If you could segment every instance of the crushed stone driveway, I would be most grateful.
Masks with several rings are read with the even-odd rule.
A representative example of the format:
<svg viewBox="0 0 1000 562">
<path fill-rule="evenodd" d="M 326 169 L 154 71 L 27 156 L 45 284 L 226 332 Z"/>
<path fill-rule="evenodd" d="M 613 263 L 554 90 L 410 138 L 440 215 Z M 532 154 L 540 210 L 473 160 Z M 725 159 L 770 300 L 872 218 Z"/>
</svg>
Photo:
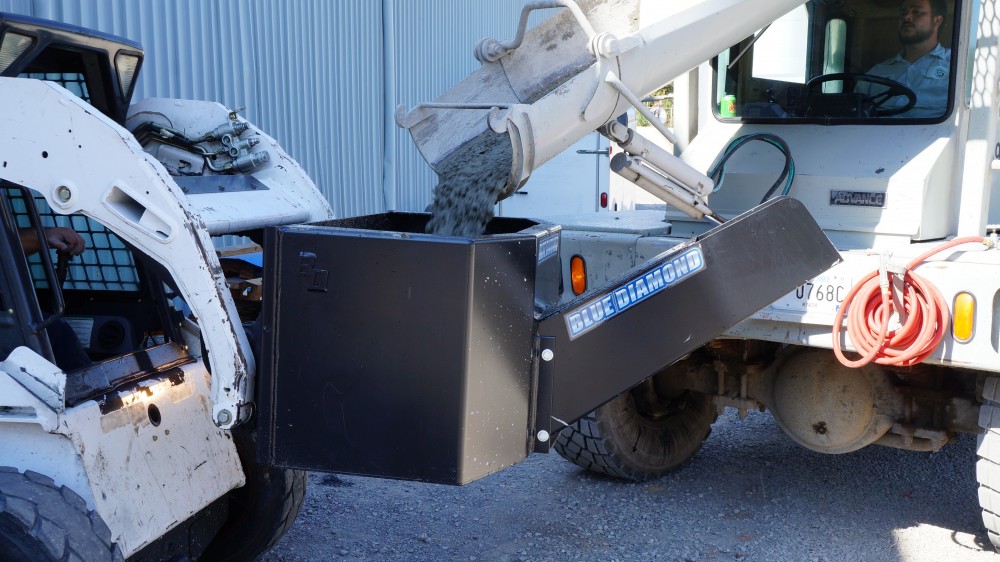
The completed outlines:
<svg viewBox="0 0 1000 562">
<path fill-rule="evenodd" d="M 311 473 L 306 501 L 295 525 L 262 560 L 274 562 L 342 560 L 373 561 L 657 561 L 969 561 L 1000 562 L 981 525 L 975 476 L 975 436 L 963 436 L 937 453 L 917 453 L 875 446 L 845 455 L 825 455 L 804 449 L 787 438 L 770 415 L 753 412 L 744 421 L 728 410 L 692 461 L 662 479 L 643 483 L 626 483 L 586 472 L 554 454 L 531 456 L 521 464 L 463 487 L 458 487 Z"/>
</svg>

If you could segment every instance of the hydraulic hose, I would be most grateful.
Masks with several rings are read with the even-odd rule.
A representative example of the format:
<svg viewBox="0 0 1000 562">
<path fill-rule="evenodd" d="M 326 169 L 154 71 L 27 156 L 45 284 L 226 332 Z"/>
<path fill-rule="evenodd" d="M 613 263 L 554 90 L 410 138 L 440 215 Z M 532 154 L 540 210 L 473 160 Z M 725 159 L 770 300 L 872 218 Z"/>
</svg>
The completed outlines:
<svg viewBox="0 0 1000 562">
<path fill-rule="evenodd" d="M 784 187 L 781 193 L 783 196 L 788 195 L 795 177 L 795 167 L 789 146 L 786 142 L 775 134 L 763 132 L 748 134 L 735 139 L 731 142 L 710 169 L 707 176 L 715 182 L 714 192 L 719 191 L 722 187 L 725 178 L 727 162 L 739 148 L 751 141 L 758 140 L 770 144 L 779 150 L 785 158 L 785 162 L 782 171 L 775 183 L 770 187 L 761 200 L 761 204 L 768 200 L 783 182 Z"/>
<path fill-rule="evenodd" d="M 845 366 L 855 368 L 874 362 L 881 365 L 906 366 L 921 363 L 934 352 L 944 335 L 950 322 L 949 305 L 936 287 L 912 270 L 932 256 L 962 244 L 980 243 L 992 248 L 993 239 L 977 236 L 955 238 L 930 250 L 909 261 L 904 269 L 902 293 L 896 301 L 901 303 L 904 310 L 898 311 L 903 323 L 896 329 L 889 329 L 890 320 L 895 307 L 889 275 L 884 265 L 858 281 L 847 295 L 839 309 L 833 327 L 833 350 L 838 360 Z M 855 360 L 848 360 L 841 349 L 840 335 L 845 315 L 847 320 L 847 334 L 861 357 Z"/>
</svg>

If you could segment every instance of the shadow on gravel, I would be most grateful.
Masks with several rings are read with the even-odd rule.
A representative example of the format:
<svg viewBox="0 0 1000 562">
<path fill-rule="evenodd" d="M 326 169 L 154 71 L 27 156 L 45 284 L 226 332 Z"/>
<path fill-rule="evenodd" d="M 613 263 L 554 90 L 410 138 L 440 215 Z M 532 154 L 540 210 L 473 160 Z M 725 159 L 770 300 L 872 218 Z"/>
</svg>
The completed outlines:
<svg viewBox="0 0 1000 562">
<path fill-rule="evenodd" d="M 937 453 L 916 453 L 874 446 L 847 455 L 824 455 L 801 448 L 784 435 L 769 415 L 753 413 L 744 421 L 729 413 L 721 417 L 695 459 L 667 477 L 644 483 L 627 483 L 583 471 L 555 455 L 534 455 L 522 464 L 461 488 L 355 477 L 312 474 L 306 504 L 291 532 L 263 559 L 272 561 L 329 560 L 401 561 L 420 560 L 518 560 L 819 561 L 866 560 L 916 562 L 945 560 L 998 562 L 981 525 L 975 479 L 975 438 L 966 435 Z"/>
<path fill-rule="evenodd" d="M 354 486 L 354 483 L 346 480 L 334 474 L 326 474 L 319 477 L 318 483 L 323 486 L 338 488 L 336 487 L 349 487 Z"/>
</svg>

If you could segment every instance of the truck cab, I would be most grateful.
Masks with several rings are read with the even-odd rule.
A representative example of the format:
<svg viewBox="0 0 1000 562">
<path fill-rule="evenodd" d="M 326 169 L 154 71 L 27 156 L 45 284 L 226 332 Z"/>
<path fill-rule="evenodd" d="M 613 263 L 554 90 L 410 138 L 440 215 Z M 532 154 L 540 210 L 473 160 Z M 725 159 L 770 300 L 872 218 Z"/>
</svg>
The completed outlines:
<svg viewBox="0 0 1000 562">
<path fill-rule="evenodd" d="M 699 131 L 681 157 L 699 169 L 709 169 L 722 158 L 733 138 L 768 132 L 785 140 L 788 155 L 771 143 L 751 142 L 725 161 L 709 205 L 729 217 L 755 204 L 790 159 L 793 178 L 778 188 L 805 204 L 846 259 L 814 283 L 773 304 L 736 330 L 750 335 L 769 322 L 795 324 L 798 335 L 780 341 L 817 343 L 829 334 L 812 339 L 809 326 L 829 326 L 852 285 L 882 259 L 899 264 L 946 240 L 968 235 L 988 236 L 998 210 L 991 211 L 991 195 L 997 184 L 990 171 L 995 158 L 995 119 L 990 118 L 991 94 L 983 90 L 995 71 L 978 33 L 982 26 L 978 3 L 948 2 L 939 33 L 940 49 L 923 60 L 920 94 L 928 96 L 929 83 L 945 94 L 911 104 L 906 91 L 879 100 L 864 92 L 887 90 L 866 73 L 900 53 L 899 29 L 900 7 L 894 2 L 807 3 L 756 35 L 732 47 L 699 69 L 699 97 Z M 992 310 L 997 287 L 984 282 L 979 267 L 993 267 L 995 254 L 967 246 L 940 264 L 924 268 L 952 304 L 957 294 L 969 291 L 976 301 L 974 334 L 950 334 L 927 362 L 991 370 L 996 347 L 985 334 L 996 333 Z M 698 227 L 668 212 L 674 233 L 695 232 Z M 721 103 L 734 100 L 730 113 Z"/>
<path fill-rule="evenodd" d="M 897 33 L 900 7 L 894 2 L 845 2 L 834 5 L 810 1 L 752 37 L 723 52 L 700 72 L 698 104 L 700 115 L 698 136 L 684 152 L 684 159 L 700 169 L 709 169 L 732 137 L 767 131 L 784 138 L 794 157 L 794 181 L 786 193 L 806 203 L 833 241 L 845 249 L 869 248 L 940 239 L 950 235 L 985 232 L 985 206 L 977 203 L 984 215 L 975 225 L 962 221 L 962 198 L 953 186 L 967 184 L 963 176 L 971 158 L 982 159 L 993 156 L 968 149 L 967 141 L 983 134 L 976 131 L 989 120 L 977 118 L 973 100 L 982 101 L 982 92 L 975 92 L 975 42 L 962 33 L 975 22 L 975 7 L 950 4 L 939 28 L 940 48 L 925 56 L 911 72 L 924 74 L 910 79 L 921 94 L 907 110 L 909 87 L 887 89 L 884 78 L 868 74 L 884 61 L 895 59 L 902 48 Z M 738 213 L 760 199 L 748 182 L 767 179 L 768 170 L 781 170 L 783 159 L 780 151 L 755 143 L 755 149 L 728 159 L 723 182 L 710 197 L 711 205 L 724 214 Z M 720 113 L 722 100 L 730 100 L 731 111 Z M 895 68 L 910 66 L 900 58 Z"/>
<path fill-rule="evenodd" d="M 750 317 L 707 346 L 607 404 L 560 435 L 556 448 L 567 458 L 593 470 L 636 481 L 662 475 L 693 455 L 718 409 L 768 409 L 789 436 L 803 446 L 823 453 L 847 453 L 872 444 L 935 452 L 961 432 L 980 435 L 978 470 L 984 522 L 995 545 L 1000 528 L 990 503 L 997 493 L 995 442 L 1000 343 L 1000 253 L 993 249 L 1000 212 L 995 88 L 997 73 L 995 5 L 965 0 L 946 0 L 938 29 L 939 48 L 921 63 L 914 89 L 872 75 L 902 53 L 900 27 L 910 3 L 930 9 L 933 3 L 886 0 L 808 1 L 675 80 L 675 115 L 693 117 L 676 130 L 680 158 L 715 181 L 706 203 L 723 218 L 733 218 L 769 198 L 784 194 L 802 202 L 838 249 L 843 261 Z M 616 219 L 567 217 L 556 220 L 563 225 L 564 255 L 576 256 L 576 270 L 565 264 L 564 280 L 587 279 L 581 290 L 678 243 L 706 232 L 711 227 L 663 204 L 659 211 L 623 212 Z M 914 326 L 937 335 L 928 348 L 901 360 L 889 341 Z M 896 291 L 886 340 L 878 340 L 880 314 L 851 316 L 851 310 L 879 310 L 879 277 Z M 874 296 L 851 299 L 872 278 Z M 909 299 L 934 301 L 935 315 Z M 917 283 L 927 285 L 926 296 L 910 291 Z M 738 295 L 741 279 L 734 277 L 730 291 Z M 641 437 L 652 427 L 658 428 L 658 438 Z"/>
</svg>

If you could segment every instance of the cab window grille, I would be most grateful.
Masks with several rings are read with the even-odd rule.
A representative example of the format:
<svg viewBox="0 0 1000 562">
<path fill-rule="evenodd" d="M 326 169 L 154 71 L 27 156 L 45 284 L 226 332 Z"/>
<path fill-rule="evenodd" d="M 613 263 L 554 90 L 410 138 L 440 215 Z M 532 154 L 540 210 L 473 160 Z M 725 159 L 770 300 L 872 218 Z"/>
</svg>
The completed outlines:
<svg viewBox="0 0 1000 562">
<path fill-rule="evenodd" d="M 118 237 L 99 223 L 82 215 L 60 215 L 53 212 L 42 197 L 36 196 L 35 201 L 43 227 L 55 226 L 72 228 L 84 238 L 87 250 L 70 261 L 65 289 L 123 291 L 139 291 L 139 281 L 132 253 Z M 21 190 L 8 189 L 7 192 L 18 228 L 29 228 L 30 224 Z M 28 258 L 33 281 L 36 288 L 48 288 L 40 257 L 34 254 Z"/>
<path fill-rule="evenodd" d="M 90 104 L 90 95 L 83 74 L 79 73 L 46 73 L 28 72 L 20 74 L 20 77 L 44 80 L 58 83 L 72 93 Z"/>
</svg>

